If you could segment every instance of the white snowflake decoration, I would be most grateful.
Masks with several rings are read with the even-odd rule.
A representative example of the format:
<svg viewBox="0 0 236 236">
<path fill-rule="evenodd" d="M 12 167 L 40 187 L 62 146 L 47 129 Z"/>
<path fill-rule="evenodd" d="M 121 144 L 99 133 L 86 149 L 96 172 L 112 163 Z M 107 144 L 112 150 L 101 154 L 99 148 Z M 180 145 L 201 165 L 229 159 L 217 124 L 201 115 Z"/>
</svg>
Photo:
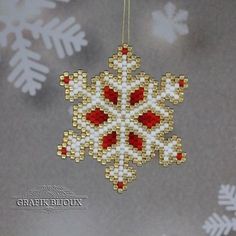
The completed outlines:
<svg viewBox="0 0 236 236">
<path fill-rule="evenodd" d="M 65 87 L 65 98 L 72 102 L 78 99 L 81 103 L 73 105 L 73 125 L 81 132 L 78 134 L 71 130 L 65 132 L 62 144 L 58 146 L 58 155 L 64 158 L 68 157 L 78 162 L 84 159 L 86 147 L 89 149 L 89 154 L 103 164 L 111 162 L 114 164 L 106 168 L 106 178 L 113 182 L 114 189 L 120 192 L 127 189 L 127 183 L 132 181 L 136 176 L 136 171 L 130 166 L 130 162 L 140 166 L 153 158 L 157 149 L 159 152 L 159 163 L 165 166 L 176 163 L 181 165 L 186 159 L 186 154 L 182 150 L 181 139 L 174 135 L 170 139 L 165 139 L 163 135 L 173 130 L 173 110 L 164 104 L 166 99 L 175 104 L 183 101 L 184 91 L 187 87 L 188 79 L 184 76 L 177 77 L 169 73 L 162 77 L 160 84 L 142 71 L 134 77 L 131 73 L 140 67 L 140 58 L 133 55 L 132 50 L 127 44 L 123 44 L 115 55 L 109 59 L 109 67 L 115 70 L 117 74 L 112 74 L 108 71 L 103 72 L 92 80 L 92 86 L 88 85 L 87 74 L 81 70 L 72 74 L 66 72 L 60 76 L 60 85 Z"/>
<path fill-rule="evenodd" d="M 203 226 L 203 228 L 208 235 L 213 236 L 218 236 L 229 235 L 232 231 L 236 231 L 236 217 L 232 217 L 234 218 L 229 218 L 228 216 L 224 215 L 220 216 L 216 213 L 213 213 L 205 222 Z M 218 198 L 218 204 L 222 206 L 224 206 L 227 211 L 232 211 L 234 214 L 236 216 L 236 186 L 226 185 L 222 185 L 219 191 Z"/>
<path fill-rule="evenodd" d="M 153 31 L 156 36 L 165 40 L 169 43 L 174 43 L 177 38 L 177 35 L 185 35 L 189 32 L 187 24 L 184 22 L 187 20 L 188 16 L 188 12 L 185 10 L 178 10 L 176 13 L 176 8 L 174 4 L 170 2 L 168 2 L 164 7 L 164 12 L 158 10 L 152 13 L 153 21 Z"/>
<path fill-rule="evenodd" d="M 14 34 L 15 38 L 11 48 L 15 53 L 9 63 L 13 69 L 8 77 L 8 81 L 14 83 L 14 87 L 21 88 L 22 92 L 27 93 L 31 95 L 35 95 L 37 90 L 41 89 L 43 83 L 46 79 L 46 75 L 49 71 L 48 67 L 40 63 L 41 55 L 31 49 L 32 42 L 31 39 L 25 37 L 24 32 L 27 31 L 31 32 L 33 38 L 37 39 L 41 37 L 46 48 L 50 49 L 54 47 L 59 58 L 63 58 L 67 55 L 69 56 L 76 52 L 80 51 L 82 46 L 87 45 L 87 41 L 84 39 L 85 35 L 84 31 L 80 31 L 80 25 L 75 22 L 75 17 L 68 17 L 65 21 L 61 21 L 57 18 L 53 18 L 49 22 L 45 23 L 39 17 L 42 9 L 49 8 L 51 9 L 56 7 L 56 2 L 68 2 L 71 0 L 8 0 L 0 3 L 0 23 L 2 23 L 6 26 L 0 31 L 0 44 L 3 48 L 9 45 L 8 39 L 8 35 Z"/>
</svg>

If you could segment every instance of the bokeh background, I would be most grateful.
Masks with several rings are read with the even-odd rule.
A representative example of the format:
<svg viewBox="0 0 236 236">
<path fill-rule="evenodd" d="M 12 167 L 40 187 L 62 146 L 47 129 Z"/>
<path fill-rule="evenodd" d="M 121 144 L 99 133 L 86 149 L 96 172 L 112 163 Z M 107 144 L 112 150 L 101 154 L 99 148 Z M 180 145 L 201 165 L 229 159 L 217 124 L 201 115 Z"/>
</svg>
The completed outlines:
<svg viewBox="0 0 236 236">
<path fill-rule="evenodd" d="M 122 0 L 80 0 L 62 1 L 50 0 L 57 3 L 54 8 L 42 8 L 37 14 L 28 16 L 30 10 L 37 1 L 32 1 L 27 6 L 28 11 L 24 12 L 25 20 L 31 22 L 38 19 L 48 22 L 56 16 L 62 21 L 73 15 L 84 33 L 88 44 L 79 51 L 60 59 L 54 49 L 48 50 L 41 39 L 35 39 L 30 32 L 23 30 L 23 35 L 32 42 L 31 48 L 42 56 L 41 62 L 49 68 L 45 81 L 35 97 L 23 92 L 21 88 L 15 88 L 14 83 L 9 83 L 8 76 L 15 69 L 8 64 L 15 52 L 11 48 L 15 35 L 8 35 L 7 46 L 1 48 L 0 79 L 0 134 L 0 235 L 5 236 L 73 236 L 77 235 L 92 236 L 124 235 L 135 236 L 203 236 L 207 234 L 202 228 L 204 222 L 213 212 L 233 218 L 233 213 L 227 211 L 217 203 L 218 190 L 222 184 L 236 185 L 236 122 L 235 117 L 236 85 L 235 80 L 236 42 L 236 0 L 172 0 L 171 6 L 176 8 L 175 13 L 182 9 L 187 12 L 180 12 L 180 26 L 175 26 L 175 18 L 170 14 L 173 9 L 166 9 L 167 0 L 131 0 L 131 43 L 136 54 L 142 58 L 142 69 L 158 80 L 163 73 L 170 72 L 177 74 L 186 74 L 189 78 L 189 87 L 186 91 L 184 103 L 175 107 L 175 133 L 183 139 L 184 148 L 188 155 L 188 160 L 184 165 L 165 168 L 159 166 L 156 159 L 137 169 L 137 180 L 130 184 L 126 192 L 120 195 L 113 191 L 111 183 L 104 178 L 105 167 L 89 157 L 77 164 L 72 161 L 59 159 L 56 154 L 56 149 L 64 130 L 71 128 L 70 103 L 64 100 L 64 92 L 58 83 L 58 75 L 66 70 L 72 72 L 82 67 L 92 77 L 107 68 L 107 60 L 115 51 L 120 42 L 121 34 Z M 39 185 L 58 185 L 67 187 L 75 193 L 88 196 L 89 206 L 87 210 L 57 212 L 50 214 L 39 212 L 12 210 L 9 199 L 13 196 Z M 16 0 L 8 1 L 15 7 L 11 13 L 2 7 L 7 1 L 0 0 L 0 15 L 8 15 L 9 19 L 14 19 L 14 9 L 17 15 L 21 9 Z M 233 229 L 227 235 L 236 235 Z"/>
</svg>

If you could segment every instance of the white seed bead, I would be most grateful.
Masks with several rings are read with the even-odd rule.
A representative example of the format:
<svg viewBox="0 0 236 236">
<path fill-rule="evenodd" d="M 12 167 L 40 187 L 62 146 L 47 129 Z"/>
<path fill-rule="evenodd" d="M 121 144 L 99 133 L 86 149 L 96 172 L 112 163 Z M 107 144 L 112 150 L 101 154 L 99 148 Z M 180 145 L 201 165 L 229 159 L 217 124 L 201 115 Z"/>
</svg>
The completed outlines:
<svg viewBox="0 0 236 236">
<path fill-rule="evenodd" d="M 166 97 L 166 93 L 164 92 L 162 92 L 161 95 L 162 97 Z"/>
<path fill-rule="evenodd" d="M 158 145 L 163 148 L 165 146 L 163 145 L 165 144 L 161 143 Z"/>
<path fill-rule="evenodd" d="M 124 176 L 123 175 L 123 172 L 119 172 L 118 175 L 120 177 Z"/>
<path fill-rule="evenodd" d="M 149 83 L 149 88 L 151 88 L 151 90 L 154 86 L 155 85 L 151 83 L 150 85 Z"/>
<path fill-rule="evenodd" d="M 118 170 L 123 172 L 123 168 L 124 169 L 122 165 L 120 165 L 118 169 Z"/>
<path fill-rule="evenodd" d="M 143 82 L 145 81 L 145 78 L 144 77 L 140 77 L 140 81 Z"/>
<path fill-rule="evenodd" d="M 123 160 L 119 160 L 119 165 L 123 166 L 124 165 L 124 161 Z"/>
</svg>

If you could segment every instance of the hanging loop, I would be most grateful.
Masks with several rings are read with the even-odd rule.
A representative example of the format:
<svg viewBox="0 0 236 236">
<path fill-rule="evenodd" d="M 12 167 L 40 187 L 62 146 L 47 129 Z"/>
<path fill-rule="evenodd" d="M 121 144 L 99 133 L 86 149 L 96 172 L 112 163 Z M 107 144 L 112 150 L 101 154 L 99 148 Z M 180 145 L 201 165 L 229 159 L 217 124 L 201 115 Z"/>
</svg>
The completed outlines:
<svg viewBox="0 0 236 236">
<path fill-rule="evenodd" d="M 126 42 L 128 45 L 130 41 L 130 7 L 131 3 L 129 2 L 132 0 L 124 0 L 123 6 L 123 10 L 122 27 L 122 38 L 121 40 L 123 45 Z"/>
</svg>

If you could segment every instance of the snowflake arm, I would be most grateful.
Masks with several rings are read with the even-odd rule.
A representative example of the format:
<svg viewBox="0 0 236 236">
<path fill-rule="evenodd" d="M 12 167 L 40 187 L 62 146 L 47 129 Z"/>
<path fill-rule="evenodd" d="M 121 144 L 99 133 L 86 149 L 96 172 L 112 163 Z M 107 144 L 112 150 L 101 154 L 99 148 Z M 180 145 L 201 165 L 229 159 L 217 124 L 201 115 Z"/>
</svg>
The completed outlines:
<svg viewBox="0 0 236 236">
<path fill-rule="evenodd" d="M 110 68 L 116 71 L 121 77 L 122 75 L 126 76 L 136 69 L 140 68 L 140 58 L 132 54 L 132 47 L 127 46 L 129 45 L 124 45 L 127 47 L 121 47 L 123 46 L 118 47 L 118 53 L 113 55 L 110 59 L 109 57 L 109 68 Z M 124 66 L 126 67 L 126 71 L 123 71 Z"/>
<path fill-rule="evenodd" d="M 231 211 L 232 211 L 236 212 L 236 188 L 235 186 L 227 185 L 222 185 L 219 191 L 218 197 L 218 201 L 219 205 L 225 206 L 226 210 Z"/>
<path fill-rule="evenodd" d="M 214 213 L 205 221 L 205 222 L 202 228 L 206 231 L 205 232 L 211 236 L 215 236 L 230 235 L 228 234 L 232 231 L 236 231 L 236 218 L 233 218 L 231 219 L 224 215 L 220 216 L 218 214 Z"/>
<path fill-rule="evenodd" d="M 183 23 L 181 23 L 187 21 L 188 17 L 188 11 L 184 10 L 183 11 L 182 9 L 178 11 L 175 17 L 175 22 L 180 22 L 179 24 L 175 24 L 176 31 L 181 35 L 185 35 L 189 33 L 189 30 L 187 25 Z"/>
<path fill-rule="evenodd" d="M 82 70 L 79 70 L 79 71 L 72 74 L 67 73 L 69 72 L 64 72 L 60 77 L 60 85 L 64 87 L 65 89 L 65 99 L 69 100 L 70 102 L 74 102 L 74 100 L 78 99 L 84 96 L 85 97 L 91 97 L 91 95 L 87 90 L 87 73 Z"/>
<path fill-rule="evenodd" d="M 17 51 L 13 57 L 10 61 L 10 66 L 14 67 L 13 71 L 10 74 L 7 81 L 14 82 L 15 87 L 21 87 L 24 93 L 28 92 L 31 95 L 35 95 L 37 90 L 41 88 L 41 83 L 46 80 L 45 74 L 49 72 L 48 68 L 40 63 L 40 55 L 33 51 L 28 48 L 31 46 L 31 42 L 24 38 L 23 37 L 20 31 L 17 31 L 17 36 L 15 41 L 12 46 L 13 51 Z"/>
<path fill-rule="evenodd" d="M 88 138 L 83 138 L 84 134 L 82 131 L 81 137 L 80 137 L 71 130 L 68 131 L 65 131 L 64 133 L 62 145 L 58 146 L 58 155 L 59 155 L 63 158 L 69 157 L 77 162 L 84 159 L 84 151 L 87 146 L 88 146 L 89 140 Z"/>
<path fill-rule="evenodd" d="M 182 148 L 181 139 L 176 136 L 172 136 L 172 137 L 166 140 L 162 139 L 163 138 L 156 140 L 156 146 L 158 147 L 159 151 L 159 163 L 164 166 L 166 166 L 174 163 L 179 164 L 180 164 L 186 161 L 186 153 L 183 153 Z"/>
<path fill-rule="evenodd" d="M 123 190 L 127 190 L 127 185 L 130 181 L 131 182 L 136 179 L 136 170 L 133 168 L 128 166 L 128 164 L 125 164 L 122 169 L 123 174 L 122 177 L 123 182 L 122 183 L 117 181 L 120 177 L 119 175 L 121 168 L 119 168 L 119 162 L 115 162 L 114 166 L 107 167 L 105 171 L 105 177 L 111 181 L 112 182 L 116 182 L 118 183 L 114 185 L 113 188 L 119 192 L 120 192 L 121 186 Z M 128 161 L 127 159 L 126 162 Z"/>
<path fill-rule="evenodd" d="M 181 10 L 176 11 L 176 7 L 173 3 L 169 2 L 164 6 L 164 11 L 157 10 L 152 13 L 153 23 L 153 33 L 160 38 L 165 39 L 167 42 L 172 44 L 176 40 L 178 35 L 185 35 L 189 33 L 188 27 L 186 23 L 188 16 L 188 12 L 184 10 L 179 9 Z"/>
<path fill-rule="evenodd" d="M 75 23 L 75 17 L 71 17 L 62 22 L 58 18 L 54 18 L 48 23 L 44 25 L 42 20 L 37 20 L 34 24 L 30 24 L 26 22 L 24 26 L 32 32 L 34 38 L 39 39 L 37 38 L 42 37 L 44 43 L 47 49 L 51 49 L 54 46 L 59 57 L 64 59 L 65 55 L 71 56 L 75 50 L 76 52 L 80 51 L 82 46 L 86 46 L 88 41 L 84 39 L 85 35 L 84 31 L 80 31 L 81 28 L 80 25 Z"/>
<path fill-rule="evenodd" d="M 176 104 L 183 102 L 184 98 L 184 91 L 188 86 L 188 79 L 184 76 L 182 75 L 178 77 L 175 76 L 170 73 L 166 73 L 166 75 L 161 78 L 160 93 L 157 97 L 157 100 L 168 100 L 173 103 Z"/>
<path fill-rule="evenodd" d="M 41 9 L 44 8 L 52 9 L 56 7 L 57 2 L 65 2 L 67 3 L 71 0 L 38 0 L 33 3 L 35 4 L 32 4 L 32 0 L 26 0 L 25 3 L 26 5 L 30 5 L 31 6 L 31 10 L 36 12 L 35 13 L 35 14 L 39 14 Z"/>
<path fill-rule="evenodd" d="M 208 219 L 207 219 L 202 227 L 205 231 L 205 232 L 211 236 L 231 235 L 231 231 L 236 231 L 236 218 L 234 217 L 230 219 L 230 218 L 224 215 L 220 216 L 216 213 L 213 213 L 212 216 L 208 217 Z M 218 193 L 218 204 L 224 206 L 227 211 L 234 211 L 235 215 L 236 215 L 235 210 L 236 212 L 236 186 L 228 185 L 221 185 L 220 189 Z"/>
</svg>

